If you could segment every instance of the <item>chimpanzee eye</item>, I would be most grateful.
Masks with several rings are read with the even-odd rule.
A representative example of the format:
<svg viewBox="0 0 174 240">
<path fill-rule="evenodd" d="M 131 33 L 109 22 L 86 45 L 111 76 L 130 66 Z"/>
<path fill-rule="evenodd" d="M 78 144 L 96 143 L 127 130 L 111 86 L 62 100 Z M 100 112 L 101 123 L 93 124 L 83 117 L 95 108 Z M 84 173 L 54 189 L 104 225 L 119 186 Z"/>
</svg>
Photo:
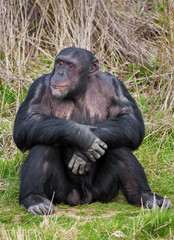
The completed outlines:
<svg viewBox="0 0 174 240">
<path fill-rule="evenodd" d="M 74 68 L 73 67 L 73 64 L 70 63 L 66 66 L 70 69 Z"/>
<path fill-rule="evenodd" d="M 63 62 L 59 60 L 58 62 L 57 60 L 57 65 L 59 66 L 63 66 Z"/>
</svg>

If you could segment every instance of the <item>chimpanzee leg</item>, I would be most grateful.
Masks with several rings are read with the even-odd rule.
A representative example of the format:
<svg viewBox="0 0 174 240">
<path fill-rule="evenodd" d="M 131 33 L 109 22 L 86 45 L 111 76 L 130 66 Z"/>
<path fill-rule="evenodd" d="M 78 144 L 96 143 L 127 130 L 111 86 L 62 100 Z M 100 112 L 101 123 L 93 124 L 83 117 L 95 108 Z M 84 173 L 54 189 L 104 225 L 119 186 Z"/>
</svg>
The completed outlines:
<svg viewBox="0 0 174 240">
<path fill-rule="evenodd" d="M 117 195 L 119 191 L 119 182 L 118 171 L 117 162 L 113 155 L 112 156 L 111 150 L 107 150 L 107 151 L 103 157 L 98 160 L 97 159 L 96 166 L 96 170 L 91 189 L 92 194 L 93 198 L 94 201 L 107 202 L 109 202 Z"/>
<path fill-rule="evenodd" d="M 171 207 L 171 202 L 166 200 L 162 197 L 154 193 L 152 193 L 147 181 L 147 179 L 143 168 L 136 158 L 132 153 L 131 150 L 124 148 L 126 149 L 120 149 L 119 151 L 115 150 L 113 151 L 116 155 L 117 161 L 118 162 L 119 174 L 118 172 L 119 178 L 120 188 L 125 196 L 126 198 L 129 203 L 137 206 L 141 206 L 142 205 L 148 208 L 157 208 L 161 207 L 165 209 L 167 209 Z"/>
<path fill-rule="evenodd" d="M 20 205 L 21 205 L 30 212 L 37 214 L 50 214 L 54 211 L 54 207 L 50 200 L 53 198 L 53 203 L 55 199 L 57 203 L 66 201 L 68 194 L 71 190 L 71 186 L 67 180 L 67 176 L 65 172 L 65 166 L 61 160 L 60 151 L 51 147 L 43 145 L 38 145 L 33 147 L 30 152 L 22 168 L 21 177 L 21 182 L 19 199 Z"/>
<path fill-rule="evenodd" d="M 157 208 L 162 207 L 166 209 L 171 207 L 171 202 L 166 200 L 164 202 L 164 198 L 156 194 L 152 193 L 147 181 L 145 173 L 142 167 L 136 158 L 129 149 L 125 148 L 119 148 L 113 150 L 107 151 L 103 159 L 98 172 L 94 186 L 95 186 L 94 191 L 94 195 L 97 200 L 102 201 L 100 200 L 108 201 L 109 197 L 106 199 L 107 194 L 111 196 L 118 192 L 118 188 L 120 188 L 125 196 L 128 202 L 134 205 L 139 206 L 143 205 L 149 208 Z"/>
</svg>

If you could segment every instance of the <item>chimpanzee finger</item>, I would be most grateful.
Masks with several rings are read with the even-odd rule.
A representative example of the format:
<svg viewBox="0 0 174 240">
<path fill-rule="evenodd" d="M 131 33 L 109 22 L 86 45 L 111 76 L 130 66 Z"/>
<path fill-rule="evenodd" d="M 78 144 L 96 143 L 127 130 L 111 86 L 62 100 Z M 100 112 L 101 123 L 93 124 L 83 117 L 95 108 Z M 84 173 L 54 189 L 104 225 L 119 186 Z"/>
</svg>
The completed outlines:
<svg viewBox="0 0 174 240">
<path fill-rule="evenodd" d="M 80 167 L 79 163 L 75 162 L 73 168 L 72 167 L 72 171 L 76 176 L 78 173 L 79 167 Z"/>
<path fill-rule="evenodd" d="M 91 148 L 95 150 L 99 148 L 101 148 L 106 149 L 107 147 L 107 145 L 98 138 L 97 138 L 92 145 Z"/>
<path fill-rule="evenodd" d="M 85 167 L 86 172 L 90 172 L 91 168 L 91 163 L 87 163 Z"/>
<path fill-rule="evenodd" d="M 68 168 L 71 169 L 72 169 L 75 161 L 75 157 L 76 158 L 74 154 L 70 161 L 68 165 Z"/>
<path fill-rule="evenodd" d="M 97 146 L 99 147 L 95 149 L 95 153 L 96 152 L 101 156 L 97 158 L 99 158 L 105 154 L 105 150 L 99 146 Z M 94 154 L 94 156 L 95 156 L 95 155 Z"/>
<path fill-rule="evenodd" d="M 98 143 L 94 143 L 96 144 L 91 146 L 92 151 L 91 151 L 93 155 L 96 159 L 98 159 L 105 154 L 105 150 L 103 148 L 102 149 Z M 99 153 L 99 157 L 98 155 Z"/>
<path fill-rule="evenodd" d="M 91 152 L 87 152 L 85 153 L 89 159 L 90 160 L 93 162 L 96 162 L 96 157 L 95 159 Z"/>
<path fill-rule="evenodd" d="M 101 156 L 100 151 L 98 154 L 97 150 L 93 151 L 91 153 L 95 159 L 99 159 Z M 99 150 L 98 149 L 98 151 L 99 151 Z"/>
<path fill-rule="evenodd" d="M 108 148 L 107 144 L 102 141 L 101 142 L 100 140 L 99 145 L 106 150 Z"/>
<path fill-rule="evenodd" d="M 85 175 L 86 171 L 85 168 L 85 164 L 81 164 L 83 165 L 80 165 L 79 170 L 79 174 L 81 175 Z"/>
</svg>

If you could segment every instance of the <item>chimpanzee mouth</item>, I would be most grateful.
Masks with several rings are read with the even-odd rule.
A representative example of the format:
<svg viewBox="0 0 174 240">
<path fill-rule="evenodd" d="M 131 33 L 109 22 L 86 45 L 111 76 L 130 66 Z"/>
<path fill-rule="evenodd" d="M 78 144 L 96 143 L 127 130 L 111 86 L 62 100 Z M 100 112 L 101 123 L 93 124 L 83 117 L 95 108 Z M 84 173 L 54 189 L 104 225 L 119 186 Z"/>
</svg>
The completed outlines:
<svg viewBox="0 0 174 240">
<path fill-rule="evenodd" d="M 69 85 L 62 85 L 60 86 L 52 85 L 50 86 L 54 89 L 64 89 L 69 87 Z"/>
</svg>

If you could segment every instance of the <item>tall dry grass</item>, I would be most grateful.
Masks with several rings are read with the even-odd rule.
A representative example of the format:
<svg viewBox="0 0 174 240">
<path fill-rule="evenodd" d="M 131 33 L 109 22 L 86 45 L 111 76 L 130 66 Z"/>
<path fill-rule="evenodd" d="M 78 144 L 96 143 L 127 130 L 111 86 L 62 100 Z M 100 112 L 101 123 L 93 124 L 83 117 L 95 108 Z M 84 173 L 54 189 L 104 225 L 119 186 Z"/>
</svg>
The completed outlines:
<svg viewBox="0 0 174 240">
<path fill-rule="evenodd" d="M 1 55 L 0 62 L 0 79 L 11 87 L 21 89 L 24 83 L 28 85 L 32 81 L 30 71 L 36 64 L 36 59 L 42 55 L 51 61 L 53 61 L 55 55 L 63 48 L 70 46 L 75 46 L 85 48 L 92 51 L 99 59 L 103 68 L 121 76 L 125 69 L 124 65 L 130 62 L 155 65 L 156 64 L 160 65 L 157 71 L 154 67 L 150 81 L 155 83 L 159 87 L 160 91 L 168 91 L 164 103 L 164 108 L 168 107 L 169 101 L 171 104 L 171 89 L 173 74 L 173 54 L 174 49 L 173 45 L 174 19 L 174 4 L 172 0 L 155 0 L 151 1 L 137 0 L 128 1 L 120 0 L 115 1 L 93 0 L 76 0 L 72 1 L 64 0 L 56 1 L 58 0 L 1 0 L 0 11 L 0 33 L 1 37 L 0 42 Z M 45 67 L 42 64 L 43 72 Z M 164 83 L 166 78 L 167 84 Z"/>
<path fill-rule="evenodd" d="M 99 60 L 103 70 L 107 70 L 116 75 L 125 82 L 128 87 L 136 86 L 137 90 L 134 98 L 138 98 L 140 93 L 144 95 L 148 103 L 149 95 L 156 94 L 160 100 L 160 108 L 164 110 L 165 114 L 172 111 L 173 99 L 173 89 L 172 91 L 174 72 L 174 4 L 173 0 L 154 0 L 150 1 L 140 0 L 132 0 L 128 1 L 120 0 L 111 1 L 103 0 L 16 0 L 1 0 L 0 5 L 0 71 L 1 97 L 0 101 L 1 111 L 1 122 L 3 117 L 3 127 L 0 132 L 3 152 L 8 153 L 14 150 L 12 142 L 12 127 L 15 114 L 23 97 L 23 90 L 27 88 L 39 75 L 51 70 L 53 61 L 56 54 L 63 48 L 70 46 L 75 46 L 85 48 L 93 52 Z M 8 87 L 15 100 L 9 104 L 6 101 L 6 96 L 5 92 Z M 135 63 L 139 65 L 139 69 L 137 70 Z M 144 75 L 141 74 L 143 69 Z"/>
</svg>

